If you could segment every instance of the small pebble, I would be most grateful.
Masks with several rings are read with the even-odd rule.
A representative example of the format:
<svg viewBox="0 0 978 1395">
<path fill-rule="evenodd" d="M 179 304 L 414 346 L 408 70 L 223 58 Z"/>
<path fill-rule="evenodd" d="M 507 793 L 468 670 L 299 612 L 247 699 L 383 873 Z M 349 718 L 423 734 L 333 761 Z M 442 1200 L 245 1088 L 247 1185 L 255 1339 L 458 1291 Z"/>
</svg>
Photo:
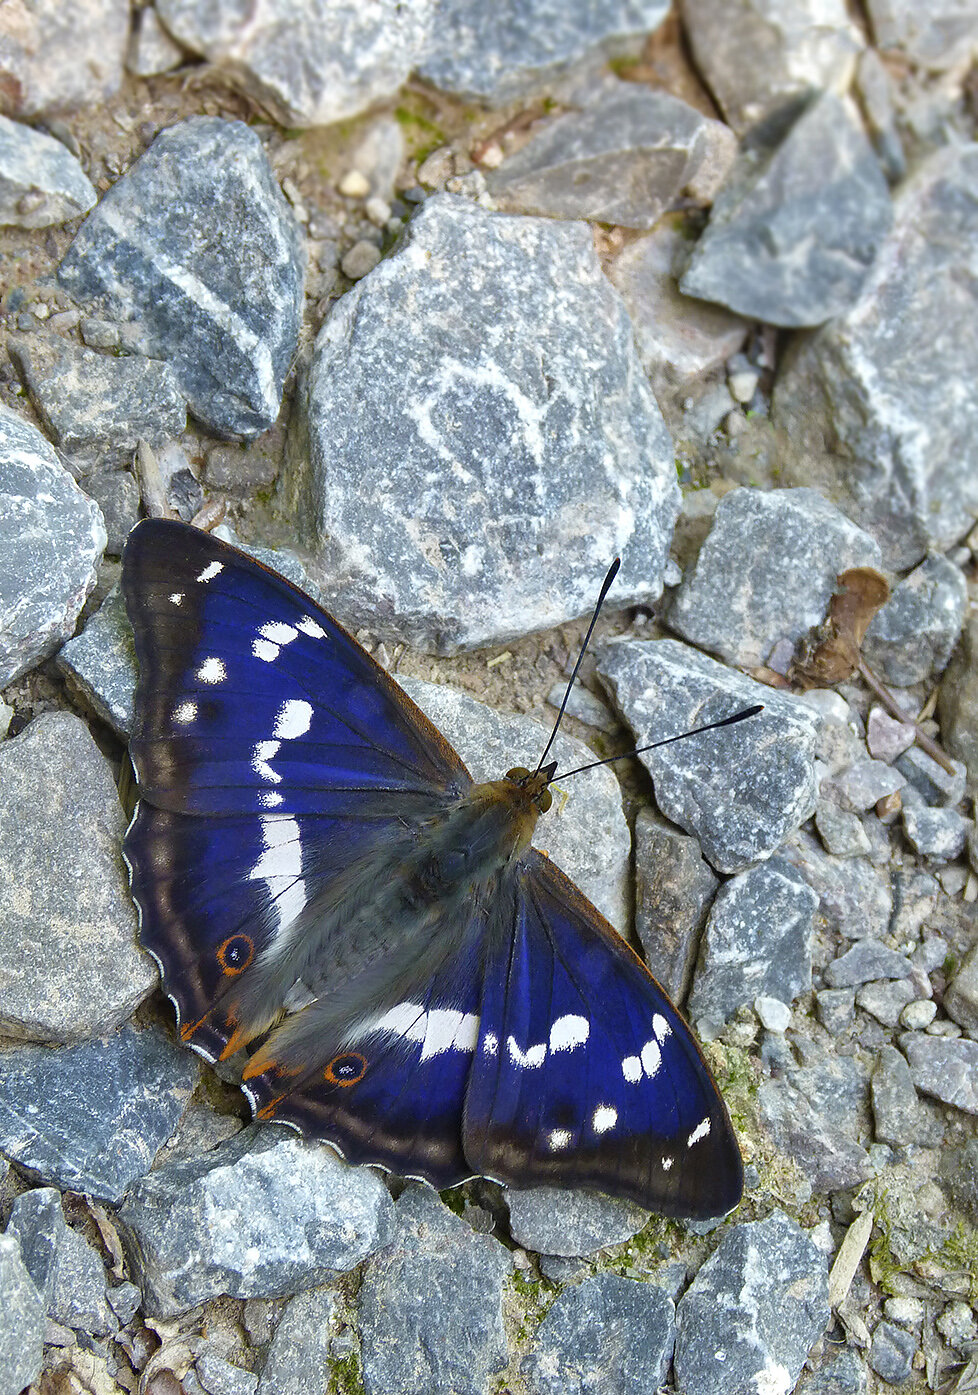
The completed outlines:
<svg viewBox="0 0 978 1395">
<path fill-rule="evenodd" d="M 867 746 L 873 758 L 891 762 L 914 743 L 914 729 L 911 724 L 898 721 L 880 706 L 874 706 L 870 711 L 867 724 Z"/>
<path fill-rule="evenodd" d="M 372 196 L 364 203 L 364 210 L 369 220 L 378 227 L 385 227 L 391 216 L 390 205 L 382 198 L 378 196 Z"/>
<path fill-rule="evenodd" d="M 924 1306 L 922 1300 L 916 1298 L 899 1296 L 886 1299 L 883 1306 L 885 1316 L 891 1321 L 903 1327 L 909 1328 L 918 1326 L 922 1321 L 924 1314 Z"/>
<path fill-rule="evenodd" d="M 375 268 L 381 259 L 381 250 L 374 244 L 367 241 L 358 241 L 344 256 L 341 261 L 341 268 L 344 274 L 351 280 L 358 280 L 362 278 Z"/>
<path fill-rule="evenodd" d="M 789 1005 L 780 1000 L 773 997 L 761 995 L 754 999 L 754 1010 L 761 1023 L 767 1030 L 783 1034 L 791 1022 L 791 1009 Z"/>
<path fill-rule="evenodd" d="M 892 825 L 899 816 L 903 806 L 903 800 L 898 790 L 879 799 L 875 806 L 875 812 L 880 821 L 886 825 Z"/>
<path fill-rule="evenodd" d="M 727 384 L 731 395 L 737 403 L 746 404 L 751 401 L 757 389 L 760 375 L 752 370 L 744 370 L 733 373 L 728 377 Z"/>
<path fill-rule="evenodd" d="M 356 169 L 352 169 L 343 176 L 338 186 L 340 194 L 346 197 L 357 199 L 365 199 L 370 193 L 370 182 L 363 173 Z"/>
<path fill-rule="evenodd" d="M 934 1020 L 937 1010 L 937 1006 L 932 1000 L 918 999 L 907 1004 L 900 1013 L 899 1020 L 904 1027 L 911 1030 L 926 1030 Z"/>
<path fill-rule="evenodd" d="M 946 1019 L 933 1020 L 925 1030 L 929 1035 L 952 1039 L 956 1039 L 962 1037 L 962 1030 L 958 1024 Z"/>
</svg>

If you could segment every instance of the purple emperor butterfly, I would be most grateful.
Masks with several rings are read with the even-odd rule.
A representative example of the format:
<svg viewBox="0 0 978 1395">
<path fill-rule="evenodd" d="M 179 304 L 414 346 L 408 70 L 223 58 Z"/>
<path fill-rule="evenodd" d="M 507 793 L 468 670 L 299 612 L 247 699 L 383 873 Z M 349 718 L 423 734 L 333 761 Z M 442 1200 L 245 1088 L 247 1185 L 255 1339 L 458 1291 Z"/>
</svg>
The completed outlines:
<svg viewBox="0 0 978 1395">
<path fill-rule="evenodd" d="M 742 1194 L 742 1164 L 727 1112 L 685 1021 L 636 955 L 560 870 L 530 846 L 537 819 L 550 808 L 554 764 L 475 785 L 458 755 L 409 698 L 335 620 L 289 582 L 232 547 L 180 523 L 148 519 L 133 530 L 124 555 L 123 586 L 140 668 L 131 750 L 140 799 L 124 845 L 145 946 L 158 961 L 183 1041 L 211 1061 L 257 1041 L 242 1082 L 257 1115 L 327 1141 L 352 1162 L 376 1164 L 445 1189 L 478 1174 L 521 1188 L 546 1184 L 596 1188 L 669 1216 L 706 1217 L 729 1211 Z"/>
</svg>

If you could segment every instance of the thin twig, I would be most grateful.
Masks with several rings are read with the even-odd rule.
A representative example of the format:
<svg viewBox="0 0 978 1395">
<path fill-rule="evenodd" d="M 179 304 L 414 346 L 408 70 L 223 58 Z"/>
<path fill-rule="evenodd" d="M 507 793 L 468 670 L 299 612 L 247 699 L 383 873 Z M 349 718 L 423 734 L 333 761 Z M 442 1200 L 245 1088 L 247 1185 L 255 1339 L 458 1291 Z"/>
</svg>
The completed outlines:
<svg viewBox="0 0 978 1395">
<path fill-rule="evenodd" d="M 867 685 L 876 695 L 891 714 L 899 721 L 913 728 L 916 744 L 936 761 L 946 771 L 953 776 L 958 773 L 949 755 L 917 723 L 913 717 L 905 713 L 893 696 L 868 667 L 864 659 L 860 657 L 858 669 Z"/>
</svg>

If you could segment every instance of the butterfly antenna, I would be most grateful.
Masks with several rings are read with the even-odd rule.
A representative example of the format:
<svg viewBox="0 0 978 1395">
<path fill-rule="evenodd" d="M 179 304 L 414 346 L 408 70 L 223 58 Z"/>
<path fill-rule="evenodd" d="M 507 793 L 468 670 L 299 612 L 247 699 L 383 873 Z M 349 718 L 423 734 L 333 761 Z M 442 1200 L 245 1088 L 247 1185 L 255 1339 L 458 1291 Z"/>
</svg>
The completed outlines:
<svg viewBox="0 0 978 1395">
<path fill-rule="evenodd" d="M 555 739 L 573 686 L 578 674 L 592 634 L 606 596 L 620 568 L 620 558 L 615 558 L 609 569 L 603 582 L 589 626 L 580 649 L 576 664 L 569 680 L 549 739 L 536 768 L 536 774 L 541 770 L 551 747 Z"/>
<path fill-rule="evenodd" d="M 727 718 L 704 725 L 665 739 L 613 756 L 587 764 L 559 774 L 561 780 L 593 768 L 631 757 L 721 727 L 729 726 L 759 714 L 763 709 L 763 704 L 756 704 L 740 711 Z"/>
</svg>

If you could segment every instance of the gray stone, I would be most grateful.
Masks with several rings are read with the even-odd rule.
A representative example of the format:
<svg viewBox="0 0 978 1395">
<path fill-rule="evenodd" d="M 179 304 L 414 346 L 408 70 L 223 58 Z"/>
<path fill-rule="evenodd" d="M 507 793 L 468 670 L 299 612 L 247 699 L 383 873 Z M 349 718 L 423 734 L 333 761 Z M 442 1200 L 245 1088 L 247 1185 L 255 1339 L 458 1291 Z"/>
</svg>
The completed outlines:
<svg viewBox="0 0 978 1395">
<path fill-rule="evenodd" d="M 825 1051 L 813 1066 L 791 1066 L 761 1083 L 757 1094 L 761 1117 L 779 1150 L 802 1172 L 814 1194 L 821 1195 L 861 1185 L 873 1172 L 864 1142 L 869 1139 L 868 1078 L 853 1058 L 834 1056 Z"/>
<path fill-rule="evenodd" d="M 49 712 L 36 717 L 20 735 L 0 746 L 0 896 L 6 909 L 0 925 L 0 1029 L 10 1035 L 52 1043 L 76 1039 L 112 1028 L 126 1019 L 154 987 L 156 975 L 150 960 L 136 947 L 136 919 L 119 850 L 125 823 L 111 769 L 81 719 L 66 712 Z"/>
<path fill-rule="evenodd" d="M 764 711 L 727 729 L 715 730 L 644 754 L 641 759 L 653 775 L 657 805 L 670 820 L 698 838 L 704 855 L 719 872 L 736 872 L 771 854 L 815 808 L 814 740 L 816 719 L 803 706 L 675 640 L 625 640 L 601 645 L 597 654 L 598 672 L 634 732 L 639 746 L 653 739 L 673 736 L 760 702 Z"/>
<path fill-rule="evenodd" d="M 914 743 L 915 733 L 912 723 L 899 721 L 883 708 L 879 706 L 872 706 L 867 721 L 866 742 L 872 758 L 891 763 Z"/>
<path fill-rule="evenodd" d="M 729 880 L 719 889 L 707 920 L 689 1004 L 689 1013 L 694 1022 L 709 1022 L 716 1030 L 741 1006 L 752 1002 L 759 995 L 770 995 L 787 1004 L 811 989 L 813 923 L 818 897 L 793 868 L 778 857 Z"/>
<path fill-rule="evenodd" d="M 562 218 L 579 218 L 649 231 L 673 202 L 695 190 L 708 203 L 736 155 L 736 142 L 729 128 L 666 92 L 620 81 L 601 91 L 598 99 L 584 109 L 559 115 L 533 135 L 530 141 L 486 177 L 489 190 L 498 206 L 513 211 Z"/>
<path fill-rule="evenodd" d="M 848 987 L 882 979 L 901 979 L 911 977 L 912 966 L 907 958 L 874 939 L 866 938 L 861 940 L 840 957 L 828 964 L 824 973 L 825 982 L 832 988 Z"/>
<path fill-rule="evenodd" d="M 966 1215 L 973 1226 L 978 1224 L 978 1138 L 971 1137 L 958 1147 L 947 1147 L 942 1152 L 939 1168 L 941 1181 L 954 1204 Z"/>
<path fill-rule="evenodd" d="M 134 1181 L 146 1174 L 161 1147 L 174 1131 L 198 1078 L 198 1066 L 193 1055 L 156 1031 L 137 1031 L 125 1026 L 116 1036 L 54 1051 L 41 1047 L 14 1048 L 0 1054 L 0 1147 L 24 1172 L 40 1181 L 116 1203 Z"/>
<path fill-rule="evenodd" d="M 623 559 L 610 603 L 621 606 L 657 598 L 679 500 L 671 441 L 638 363 L 624 306 L 600 270 L 590 232 L 583 224 L 491 214 L 452 195 L 435 195 L 410 225 L 397 251 L 336 303 L 318 336 L 303 398 L 310 439 L 294 442 L 286 482 L 292 508 L 318 536 L 315 559 L 332 609 L 344 623 L 437 652 L 498 642 L 580 616 L 592 607 L 606 557 Z M 406 361 L 396 346 L 408 339 L 417 349 Z"/>
<path fill-rule="evenodd" d="M 917 940 L 924 925 L 939 905 L 940 886 L 932 875 L 918 866 L 905 867 L 895 866 L 891 874 L 893 898 L 893 910 L 889 931 L 893 940 Z M 929 972 L 944 962 L 948 947 L 925 939 L 913 955 L 913 962 Z"/>
<path fill-rule="evenodd" d="M 869 1013 L 884 1025 L 894 1028 L 898 1025 L 904 1008 L 917 997 L 917 987 L 907 979 L 872 981 L 862 985 L 856 993 L 855 1001 L 858 1006 Z"/>
<path fill-rule="evenodd" d="M 671 1298 L 658 1286 L 608 1272 L 588 1278 L 576 1288 L 566 1288 L 557 1296 L 534 1335 L 530 1349 L 520 1364 L 520 1373 L 531 1395 L 588 1395 L 595 1391 L 612 1391 L 617 1395 L 645 1395 L 659 1388 L 666 1377 L 675 1341 L 675 1309 Z"/>
<path fill-rule="evenodd" d="M 154 444 L 184 431 L 186 424 L 186 404 L 170 364 L 136 356 L 105 355 L 58 338 L 40 336 L 11 340 L 10 353 L 20 370 L 41 419 L 53 441 L 70 453 L 111 445 L 114 450 L 132 450 L 141 437 Z"/>
<path fill-rule="evenodd" d="M 940 862 L 952 861 L 963 854 L 971 823 L 953 808 L 932 809 L 926 806 L 905 803 L 901 813 L 904 831 L 909 841 L 919 854 Z"/>
<path fill-rule="evenodd" d="M 846 858 L 866 855 L 871 849 L 870 841 L 862 822 L 856 814 L 840 808 L 830 800 L 820 799 L 815 814 L 815 825 L 826 850 L 832 855 Z"/>
<path fill-rule="evenodd" d="M 699 71 L 731 125 L 739 134 L 790 99 L 826 89 L 842 94 L 847 90 L 863 40 L 842 0 L 725 0 L 681 0 L 681 14 Z"/>
<path fill-rule="evenodd" d="M 43 436 L 18 415 L 0 403 L 0 586 L 0 687 L 4 687 L 48 655 L 72 633 L 80 610 L 96 581 L 96 569 L 107 539 L 99 508 L 80 490 Z"/>
<path fill-rule="evenodd" d="M 281 1296 L 321 1284 L 336 1271 L 347 1272 L 391 1239 L 393 1206 L 383 1182 L 371 1169 L 350 1167 L 326 1146 L 305 1142 L 282 1128 L 247 1128 L 202 1157 L 169 1163 L 142 1178 L 118 1212 L 123 1242 L 150 1315 L 167 1319 L 223 1293 L 239 1298 Z"/>
<path fill-rule="evenodd" d="M 22 1261 L 18 1242 L 12 1236 L 0 1236 L 0 1395 L 17 1395 L 40 1374 L 42 1364 L 45 1317 L 43 1303 Z"/>
<path fill-rule="evenodd" d="M 774 646 L 780 639 L 799 640 L 823 620 L 840 572 L 856 566 L 879 566 L 880 552 L 873 540 L 816 491 L 805 488 L 765 491 L 743 487 L 726 494 L 717 508 L 714 523 L 691 574 L 684 578 L 668 611 L 668 624 L 686 639 L 743 668 L 764 664 Z"/>
<path fill-rule="evenodd" d="M 80 1234 L 66 1225 L 62 1211 L 60 1194 L 54 1187 L 27 1191 L 16 1198 L 12 1207 L 6 1233 L 18 1239 L 23 1260 L 51 1319 L 73 1329 L 79 1329 L 95 1337 L 104 1336 L 116 1330 L 117 1323 L 106 1297 L 106 1273 L 102 1261 Z"/>
<path fill-rule="evenodd" d="M 547 701 L 555 711 L 559 710 L 566 694 L 565 713 L 586 725 L 608 733 L 616 733 L 621 725 L 607 703 L 576 680 L 568 694 L 565 680 L 553 685 L 547 696 Z"/>
<path fill-rule="evenodd" d="M 650 969 L 674 1002 L 683 1004 L 691 982 L 702 931 L 719 881 L 701 855 L 698 842 L 658 817 L 651 809 L 640 809 L 635 822 L 635 929 Z"/>
<path fill-rule="evenodd" d="M 830 780 L 822 782 L 820 789 L 829 798 L 834 800 L 844 809 L 859 813 L 872 809 L 879 800 L 903 788 L 907 782 L 904 776 L 885 762 L 872 759 L 863 759 L 834 775 Z"/>
<path fill-rule="evenodd" d="M 939 1142 L 941 1131 L 926 1112 L 918 1098 L 906 1059 L 894 1046 L 884 1045 L 879 1052 L 871 1083 L 871 1097 L 877 1141 L 899 1147 L 914 1145 L 932 1145 Z"/>
<path fill-rule="evenodd" d="M 962 763 L 952 760 L 954 774 L 949 772 L 929 755 L 917 746 L 912 746 L 897 759 L 896 767 L 927 805 L 954 807 L 964 798 L 966 784 L 966 769 Z"/>
<path fill-rule="evenodd" d="M 965 955 L 946 988 L 943 999 L 943 1006 L 948 1015 L 970 1035 L 978 1039 L 978 944 L 974 944 Z"/>
<path fill-rule="evenodd" d="M 918 1346 L 918 1340 L 915 1334 L 904 1330 L 892 1323 L 883 1321 L 878 1324 L 873 1332 L 868 1358 L 870 1367 L 890 1385 L 900 1385 L 909 1379 L 913 1366 L 913 1358 Z"/>
<path fill-rule="evenodd" d="M 685 1395 L 716 1395 L 716 1391 L 790 1390 L 796 1382 L 809 1351 L 830 1322 L 826 1258 L 794 1221 L 777 1211 L 765 1220 L 734 1226 L 725 1233 L 716 1251 L 702 1266 L 677 1307 L 676 1382 Z"/>
<path fill-rule="evenodd" d="M 674 272 L 678 258 L 689 250 L 680 228 L 665 220 L 653 232 L 628 243 L 607 267 L 608 276 L 621 294 L 633 326 L 639 358 L 670 424 L 691 388 L 723 364 L 742 347 L 747 333 L 747 322 L 723 308 L 681 295 Z"/>
<path fill-rule="evenodd" d="M 120 588 L 116 585 L 108 594 L 101 607 L 91 616 L 80 634 L 66 643 L 58 654 L 58 666 L 80 692 L 88 705 L 124 739 L 128 737 L 134 718 L 133 704 L 137 669 L 132 634 Z"/>
<path fill-rule="evenodd" d="M 818 1020 L 834 1037 L 839 1037 L 851 1030 L 854 1024 L 854 1016 L 855 994 L 852 988 L 844 989 L 823 989 L 815 992 L 815 1003 Z"/>
<path fill-rule="evenodd" d="M 927 69 L 946 69 L 969 60 L 978 42 L 978 18 L 969 0 L 930 0 L 926 6 L 921 6 L 912 0 L 867 0 L 867 11 L 877 46 L 884 50 L 897 50 L 914 64 Z"/>
<path fill-rule="evenodd" d="M 612 924 L 623 931 L 628 923 L 630 836 L 621 805 L 621 787 L 608 767 L 599 767 L 576 776 L 566 787 L 571 797 L 563 805 L 559 798 L 537 825 L 533 842 L 565 872 Z M 458 751 L 476 781 L 500 779 L 514 764 L 534 768 L 551 732 L 530 718 L 502 714 L 449 686 L 403 677 L 404 689 Z M 560 734 L 551 749 L 551 756 L 558 761 L 557 788 L 560 768 L 572 769 L 594 759 L 594 753 L 583 743 Z"/>
<path fill-rule="evenodd" d="M 923 681 L 931 681 L 945 669 L 959 637 L 967 608 L 967 586 L 962 569 L 946 558 L 938 555 L 929 557 L 896 586 L 889 600 L 873 617 L 861 646 L 861 654 L 874 672 L 888 684 L 904 688 Z"/>
<path fill-rule="evenodd" d="M 133 1319 L 141 1303 L 141 1295 L 137 1286 L 129 1281 L 125 1281 L 107 1289 L 107 1295 L 108 1301 L 118 1320 L 119 1326 L 126 1327 Z"/>
<path fill-rule="evenodd" d="M 0 88 L 3 92 L 3 112 L 8 116 L 26 118 L 62 113 L 81 107 L 99 107 L 115 94 L 121 85 L 129 19 L 129 0 L 77 0 L 67 9 L 62 0 L 31 0 L 31 4 L 18 6 L 15 23 L 12 14 L 0 29 Z"/>
<path fill-rule="evenodd" d="M 336 1293 L 332 1288 L 318 1287 L 300 1293 L 290 1301 L 277 1325 L 262 1368 L 257 1395 L 308 1395 L 316 1390 L 328 1368 L 332 1336 L 331 1329 L 337 1305 Z"/>
<path fill-rule="evenodd" d="M 354 116 L 378 102 L 393 97 L 424 54 L 433 16 L 433 0 L 411 0 L 410 5 L 386 0 L 366 6 L 330 3 L 326 0 L 269 0 L 253 15 L 236 6 L 212 5 L 203 0 L 160 0 L 156 7 L 169 32 L 264 106 L 286 127 L 322 126 Z"/>
<path fill-rule="evenodd" d="M 888 881 L 864 858 L 849 858 L 842 861 L 825 852 L 814 838 L 804 830 L 799 830 L 782 849 L 781 855 L 797 869 L 819 897 L 819 916 L 827 927 L 850 939 L 881 936 L 887 931 L 892 910 L 892 894 Z"/>
<path fill-rule="evenodd" d="M 63 223 L 88 211 L 97 202 L 97 194 L 78 161 L 60 141 L 45 133 L 0 116 L 0 224 L 32 228 L 40 228 Z"/>
<path fill-rule="evenodd" d="M 155 8 L 150 7 L 134 13 L 132 33 L 126 59 L 126 68 L 137 77 L 149 77 L 170 71 L 184 61 L 184 51 L 167 33 L 159 19 Z"/>
<path fill-rule="evenodd" d="M 928 550 L 944 551 L 967 533 L 978 511 L 978 402 L 958 386 L 978 373 L 978 277 L 973 274 L 978 254 L 978 208 L 969 196 L 976 183 L 978 145 L 945 147 L 926 159 L 896 197 L 896 223 L 866 279 L 856 305 L 801 342 L 775 382 L 773 421 L 785 431 L 784 477 L 822 486 L 841 508 L 879 541 L 886 566 L 901 570 L 915 565 Z M 922 341 L 931 344 L 927 356 L 917 352 Z"/>
<path fill-rule="evenodd" d="M 795 1388 L 794 1395 L 867 1395 L 868 1381 L 867 1369 L 858 1352 L 851 1347 L 846 1347 L 828 1359 L 813 1372 L 804 1374 Z"/>
<path fill-rule="evenodd" d="M 859 56 L 855 78 L 854 94 L 857 98 L 867 131 L 888 182 L 893 186 L 906 177 L 907 167 L 895 106 L 897 83 L 894 75 L 874 48 L 865 48 Z"/>
<path fill-rule="evenodd" d="M 139 519 L 141 505 L 139 487 L 131 473 L 124 469 L 105 469 L 86 477 L 86 490 L 101 510 L 107 533 L 106 555 L 120 558 L 128 533 Z"/>
<path fill-rule="evenodd" d="M 148 353 L 169 363 L 194 416 L 220 436 L 251 438 L 272 425 L 278 416 L 283 383 L 295 356 L 302 297 L 303 258 L 298 224 L 279 189 L 258 136 L 242 123 L 196 116 L 165 130 L 105 195 L 79 231 L 59 269 L 59 282 L 76 297 L 87 302 L 102 298 L 115 318 L 139 322 Z"/>
<path fill-rule="evenodd" d="M 208 1395 L 255 1395 L 258 1387 L 258 1377 L 252 1373 L 223 1359 L 214 1352 L 204 1351 L 198 1355 L 195 1364 L 195 1370 L 201 1385 Z"/>
<path fill-rule="evenodd" d="M 509 1208 L 510 1232 L 514 1241 L 537 1253 L 568 1257 L 591 1255 L 604 1248 L 620 1244 L 638 1234 L 648 1222 L 649 1212 L 632 1202 L 584 1190 L 571 1191 L 552 1187 L 541 1187 L 528 1190 L 506 1188 L 505 1198 Z"/>
<path fill-rule="evenodd" d="M 818 716 L 815 754 L 830 776 L 834 775 L 866 758 L 860 720 L 840 694 L 834 690 L 816 688 L 794 695 L 800 705 L 811 708 Z"/>
<path fill-rule="evenodd" d="M 817 326 L 852 307 L 894 217 L 887 184 L 853 103 L 825 91 L 806 104 L 785 134 L 779 129 L 776 146 L 756 131 L 744 143 L 737 161 L 715 201 L 707 227 L 697 243 L 679 285 L 684 294 L 722 304 L 740 315 L 785 327 Z"/>
<path fill-rule="evenodd" d="M 978 1041 L 963 1039 L 951 1039 L 914 1032 L 905 1032 L 899 1038 L 899 1045 L 907 1057 L 914 1083 L 918 1090 L 972 1114 L 978 1114 Z"/>
<path fill-rule="evenodd" d="M 476 0 L 436 0 L 427 51 L 418 67 L 420 75 L 442 90 L 499 105 L 540 88 L 597 48 L 654 31 L 668 14 L 668 0 L 607 0 L 599 5 L 563 0 L 534 0 L 530 7 L 518 0 L 488 7 Z"/>
<path fill-rule="evenodd" d="M 475 1234 L 465 1222 L 446 1209 L 434 1191 L 412 1183 L 397 1202 L 395 1231 L 390 1244 L 367 1263 L 359 1296 L 363 1358 L 363 1387 L 367 1395 L 440 1395 L 449 1389 L 456 1395 L 485 1395 L 490 1379 L 505 1367 L 507 1356 L 502 1309 L 502 1287 L 511 1267 L 510 1255 L 494 1237 Z"/>
<path fill-rule="evenodd" d="M 969 615 L 956 650 L 945 672 L 939 689 L 938 710 L 943 743 L 950 754 L 966 764 L 970 787 L 978 789 L 978 613 Z"/>
</svg>

